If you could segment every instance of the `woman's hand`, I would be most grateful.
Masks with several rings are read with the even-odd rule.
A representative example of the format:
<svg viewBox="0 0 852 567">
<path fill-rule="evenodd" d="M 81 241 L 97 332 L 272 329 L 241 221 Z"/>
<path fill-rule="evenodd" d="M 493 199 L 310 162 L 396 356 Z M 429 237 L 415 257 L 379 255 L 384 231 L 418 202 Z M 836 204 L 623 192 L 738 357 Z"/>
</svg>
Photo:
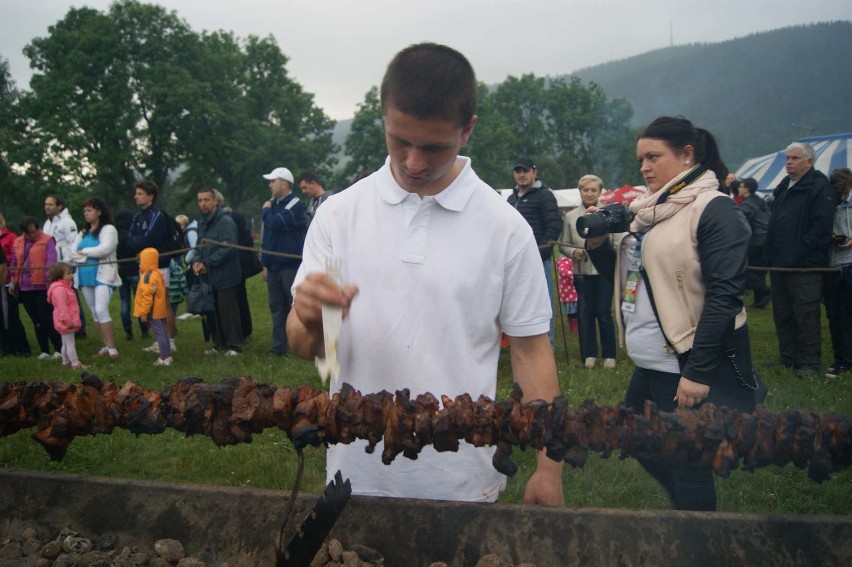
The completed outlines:
<svg viewBox="0 0 852 567">
<path fill-rule="evenodd" d="M 692 381 L 681 375 L 676 394 L 674 398 L 678 405 L 684 407 L 692 407 L 698 404 L 709 395 L 710 388 L 708 385 Z"/>
<path fill-rule="evenodd" d="M 605 242 L 606 242 L 609 237 L 610 236 L 605 234 L 597 237 L 593 237 L 586 239 L 586 245 L 587 249 L 595 249 L 601 246 Z M 586 210 L 586 214 L 592 214 L 598 211 L 598 207 L 591 205 Z"/>
</svg>

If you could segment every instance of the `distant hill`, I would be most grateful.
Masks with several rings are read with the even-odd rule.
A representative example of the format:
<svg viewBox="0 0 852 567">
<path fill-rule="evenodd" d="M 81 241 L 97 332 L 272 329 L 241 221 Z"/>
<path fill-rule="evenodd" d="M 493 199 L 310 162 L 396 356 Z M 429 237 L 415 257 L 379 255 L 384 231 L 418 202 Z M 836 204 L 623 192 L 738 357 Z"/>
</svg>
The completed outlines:
<svg viewBox="0 0 852 567">
<path fill-rule="evenodd" d="M 682 115 L 712 132 L 717 139 L 729 169 L 734 170 L 746 159 L 777 151 L 798 138 L 852 131 L 852 21 L 840 21 L 776 29 L 718 43 L 681 45 L 657 50 L 573 72 L 584 82 L 593 81 L 602 87 L 609 98 L 626 98 L 634 109 L 633 124 L 638 127 L 663 114 Z M 351 126 L 351 120 L 337 122 L 333 139 L 342 146 Z"/>
<path fill-rule="evenodd" d="M 580 70 L 573 73 L 585 82 L 593 81 L 601 86 L 610 98 L 624 97 L 634 108 L 634 125 L 640 126 L 663 114 L 682 115 L 716 135 L 726 164 L 733 170 L 745 159 L 771 153 L 802 137 L 852 131 L 852 21 L 834 22 L 784 28 L 718 43 L 682 45 L 656 50 L 632 57 Z"/>
</svg>

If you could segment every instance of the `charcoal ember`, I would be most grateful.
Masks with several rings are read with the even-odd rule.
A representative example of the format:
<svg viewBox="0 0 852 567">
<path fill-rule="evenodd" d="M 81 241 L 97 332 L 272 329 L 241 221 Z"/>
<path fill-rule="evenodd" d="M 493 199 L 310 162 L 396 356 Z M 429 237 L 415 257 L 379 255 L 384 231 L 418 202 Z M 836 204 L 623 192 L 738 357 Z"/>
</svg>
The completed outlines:
<svg viewBox="0 0 852 567">
<path fill-rule="evenodd" d="M 24 556 L 22 543 L 18 541 L 11 540 L 4 543 L 0 548 L 0 558 L 5 559 L 10 559 L 21 558 Z"/>
<path fill-rule="evenodd" d="M 54 560 L 62 553 L 63 547 L 63 541 L 59 540 L 54 540 L 49 542 L 48 542 L 40 549 L 39 554 L 42 557 L 50 560 Z"/>
<path fill-rule="evenodd" d="M 111 551 L 115 549 L 119 538 L 112 534 L 103 534 L 93 539 L 93 545 L 96 550 L 105 551 Z"/>
</svg>

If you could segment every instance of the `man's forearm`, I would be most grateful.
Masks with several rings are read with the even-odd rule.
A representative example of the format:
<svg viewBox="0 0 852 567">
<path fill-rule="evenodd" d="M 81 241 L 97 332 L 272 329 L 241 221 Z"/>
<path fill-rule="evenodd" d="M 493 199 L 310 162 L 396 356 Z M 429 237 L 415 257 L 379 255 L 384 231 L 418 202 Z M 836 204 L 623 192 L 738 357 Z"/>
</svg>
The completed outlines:
<svg viewBox="0 0 852 567">
<path fill-rule="evenodd" d="M 307 328 L 296 313 L 295 309 L 291 309 L 286 324 L 286 330 L 289 350 L 298 357 L 309 360 L 313 360 L 320 352 L 323 346 L 323 342 L 322 327 L 314 328 Z"/>
</svg>

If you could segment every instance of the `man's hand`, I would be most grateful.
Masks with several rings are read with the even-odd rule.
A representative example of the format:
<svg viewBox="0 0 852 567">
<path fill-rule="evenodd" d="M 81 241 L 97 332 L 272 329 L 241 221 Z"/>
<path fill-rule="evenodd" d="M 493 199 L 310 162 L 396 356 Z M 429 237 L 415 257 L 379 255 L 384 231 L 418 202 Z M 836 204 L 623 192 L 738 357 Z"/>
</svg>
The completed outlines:
<svg viewBox="0 0 852 567">
<path fill-rule="evenodd" d="M 547 506 L 564 506 L 564 501 L 562 478 L 563 464 L 551 460 L 545 455 L 543 450 L 537 454 L 537 467 L 527 482 L 524 493 L 523 503 Z"/>
<path fill-rule="evenodd" d="M 528 337 L 510 337 L 511 347 L 511 361 L 514 378 L 524 392 L 523 402 L 540 399 L 550 402 L 559 394 L 555 361 L 547 334 Z M 525 490 L 524 503 L 557 506 L 563 506 L 562 475 L 563 463 L 550 460 L 542 450 L 537 453 L 537 464 L 536 469 L 528 481 Z"/>
<path fill-rule="evenodd" d="M 679 381 L 678 388 L 674 399 L 680 407 L 691 407 L 698 404 L 709 395 L 710 388 L 708 385 L 692 381 L 682 375 Z"/>
<path fill-rule="evenodd" d="M 194 262 L 192 266 L 193 272 L 197 275 L 203 274 L 207 272 L 207 267 L 201 262 Z"/>
<path fill-rule="evenodd" d="M 268 269 L 265 265 L 262 270 L 262 276 L 264 281 L 268 281 Z"/>
<path fill-rule="evenodd" d="M 322 304 L 338 306 L 343 308 L 343 316 L 346 317 L 353 297 L 357 294 L 358 290 L 357 286 L 351 284 L 340 287 L 335 282 L 327 273 L 318 272 L 307 275 L 305 279 L 295 288 L 293 309 L 304 326 L 308 329 L 322 328 L 322 314 L 321 310 Z"/>
<path fill-rule="evenodd" d="M 269 200 L 265 201 L 262 207 L 264 209 L 266 209 L 271 208 L 272 204 L 272 200 Z"/>
<path fill-rule="evenodd" d="M 327 274 L 318 272 L 309 274 L 294 290 L 294 303 L 287 320 L 286 329 L 290 351 L 297 356 L 310 360 L 321 353 L 323 347 L 322 304 L 342 307 L 344 319 L 348 314 L 351 301 L 358 292 L 357 286 L 351 284 L 341 287 Z"/>
<path fill-rule="evenodd" d="M 852 248 L 852 238 L 846 238 L 846 241 L 842 244 L 836 244 L 837 248 L 842 250 L 846 250 L 847 249 Z M 845 238 L 845 235 L 841 235 L 836 233 L 832 235 L 834 236 L 832 237 L 844 236 Z"/>
</svg>

